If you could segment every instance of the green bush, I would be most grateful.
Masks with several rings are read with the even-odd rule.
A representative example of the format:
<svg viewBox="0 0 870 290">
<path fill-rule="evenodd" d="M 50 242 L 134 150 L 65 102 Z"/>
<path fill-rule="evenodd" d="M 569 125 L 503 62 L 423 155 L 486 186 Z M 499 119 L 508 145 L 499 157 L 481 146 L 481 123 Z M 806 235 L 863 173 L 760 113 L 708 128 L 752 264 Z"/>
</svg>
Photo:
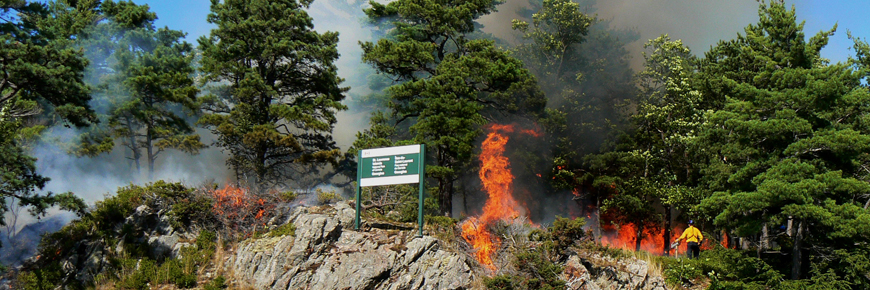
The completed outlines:
<svg viewBox="0 0 870 290">
<path fill-rule="evenodd" d="M 703 251 L 698 259 L 673 258 L 663 259 L 663 273 L 668 284 L 679 285 L 690 282 L 695 279 L 705 277 L 711 280 L 710 289 L 764 289 L 775 288 L 782 284 L 785 277 L 770 265 L 754 256 L 755 252 L 747 252 L 719 247 L 715 247 L 712 249 Z"/>
<path fill-rule="evenodd" d="M 458 222 L 458 220 L 453 218 L 444 216 L 436 215 L 425 215 L 424 218 L 424 222 L 428 225 L 436 226 L 445 229 L 452 229 Z"/>
<path fill-rule="evenodd" d="M 294 201 L 298 196 L 299 195 L 295 192 L 291 191 L 283 191 L 285 192 L 280 192 L 278 195 L 278 199 L 283 202 L 289 202 L 287 203 Z"/>
<path fill-rule="evenodd" d="M 192 288 L 196 286 L 197 284 L 197 278 L 195 274 L 183 274 L 183 275 L 176 277 L 174 281 L 174 284 L 183 289 Z"/>
<path fill-rule="evenodd" d="M 485 278 L 484 283 L 488 289 L 509 290 L 515 289 L 519 290 L 532 289 L 552 290 L 559 289 L 565 289 L 566 285 L 559 276 L 563 269 L 562 267 L 548 260 L 543 252 L 539 250 L 533 250 L 529 251 L 521 251 L 515 254 L 513 264 L 517 269 L 518 273 L 514 275 L 505 274 L 490 278 Z"/>
<path fill-rule="evenodd" d="M 574 245 L 578 241 L 582 240 L 585 236 L 585 232 L 583 228 L 585 221 L 583 218 L 577 218 L 571 219 L 557 216 L 549 230 L 550 235 L 554 243 L 554 250 L 558 253 L 564 253 L 569 247 Z"/>
<path fill-rule="evenodd" d="M 521 285 L 521 280 L 525 280 L 521 277 L 512 275 L 502 274 L 492 278 L 484 277 L 484 283 L 487 289 L 496 290 L 508 290 L 523 289 L 518 285 Z"/>
<path fill-rule="evenodd" d="M 229 286 L 227 285 L 226 284 L 226 279 L 222 276 L 217 276 L 215 279 L 208 283 L 209 284 L 204 285 L 203 290 L 218 290 L 225 289 Z"/>
<path fill-rule="evenodd" d="M 204 230 L 200 231 L 199 235 L 196 240 L 195 244 L 197 247 L 197 249 L 204 250 L 216 250 L 217 237 L 216 233 L 211 231 Z"/>
<path fill-rule="evenodd" d="M 540 289 L 544 290 L 551 289 L 565 289 L 565 282 L 561 280 L 559 276 L 563 269 L 562 267 L 548 260 L 541 251 L 531 250 L 533 251 L 521 251 L 515 255 L 515 265 L 520 272 L 529 273 L 531 277 L 526 284 L 529 286 L 525 289 Z"/>
<path fill-rule="evenodd" d="M 294 223 L 290 222 L 289 222 L 274 229 L 266 234 L 267 237 L 271 237 L 290 236 L 295 236 L 295 232 L 296 228 Z"/>
<path fill-rule="evenodd" d="M 318 188 L 316 191 L 317 200 L 319 204 L 326 204 L 333 203 L 339 201 L 344 199 L 337 193 L 333 191 L 322 191 L 324 190 Z"/>
<path fill-rule="evenodd" d="M 62 270 L 59 263 L 55 262 L 45 267 L 39 268 L 29 272 L 21 272 L 17 277 L 17 282 L 21 288 L 19 289 L 30 290 L 46 290 L 55 289 L 57 285 L 62 282 Z"/>
</svg>

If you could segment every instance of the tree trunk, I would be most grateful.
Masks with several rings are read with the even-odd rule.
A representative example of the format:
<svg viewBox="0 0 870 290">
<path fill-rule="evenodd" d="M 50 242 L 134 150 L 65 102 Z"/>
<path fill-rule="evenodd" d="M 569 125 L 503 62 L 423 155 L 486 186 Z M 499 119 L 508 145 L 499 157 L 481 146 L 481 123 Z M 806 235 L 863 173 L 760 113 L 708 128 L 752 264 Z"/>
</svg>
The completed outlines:
<svg viewBox="0 0 870 290">
<path fill-rule="evenodd" d="M 596 228 L 596 241 L 599 242 L 601 241 L 601 225 L 600 204 L 600 199 L 598 195 L 595 196 L 596 202 L 596 206 L 595 210 L 596 220 L 597 225 Z"/>
<path fill-rule="evenodd" d="M 153 140 L 152 131 L 150 128 L 146 128 L 146 144 L 148 163 L 149 169 L 148 173 L 148 177 L 149 181 L 153 180 L 154 166 L 154 161 L 156 158 L 154 155 L 152 143 Z"/>
<path fill-rule="evenodd" d="M 135 162 L 137 174 L 141 172 L 140 159 L 141 155 L 139 151 L 138 145 L 136 143 L 135 132 L 132 124 L 132 120 L 128 117 L 126 117 L 127 121 L 127 127 L 129 134 L 129 138 L 130 148 L 133 155 L 133 161 Z"/>
<path fill-rule="evenodd" d="M 452 217 L 452 205 L 453 189 L 452 182 L 450 182 L 450 178 L 439 178 L 439 186 L 441 197 L 440 206 L 440 210 L 443 215 L 448 217 Z"/>
<path fill-rule="evenodd" d="M 769 249 L 769 231 L 767 223 L 762 225 L 762 230 L 759 241 L 759 245 L 757 248 L 757 256 L 760 260 L 762 256 L 762 253 L 768 249 Z"/>
<path fill-rule="evenodd" d="M 636 243 L 635 247 L 635 251 L 640 251 L 642 239 L 643 239 L 643 226 L 641 225 L 637 225 L 636 228 L 636 238 L 635 243 Z"/>
<path fill-rule="evenodd" d="M 794 243 L 792 251 L 792 274 L 791 276 L 792 280 L 796 280 L 800 279 L 802 266 L 802 251 L 801 251 L 804 227 L 804 223 L 802 220 L 798 220 L 796 229 L 795 233 L 793 237 Z"/>
<path fill-rule="evenodd" d="M 672 226 L 671 221 L 672 215 L 671 211 L 672 209 L 671 205 L 665 205 L 665 222 L 663 234 L 662 238 L 664 242 L 663 243 L 663 252 L 664 256 L 670 256 L 670 246 L 671 228 Z"/>
</svg>

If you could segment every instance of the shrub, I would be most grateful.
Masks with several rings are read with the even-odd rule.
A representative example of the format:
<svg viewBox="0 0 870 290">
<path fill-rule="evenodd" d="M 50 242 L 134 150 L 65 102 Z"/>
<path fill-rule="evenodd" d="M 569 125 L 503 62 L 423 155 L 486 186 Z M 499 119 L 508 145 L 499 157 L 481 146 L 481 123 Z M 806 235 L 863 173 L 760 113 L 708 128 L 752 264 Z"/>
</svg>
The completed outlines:
<svg viewBox="0 0 870 290">
<path fill-rule="evenodd" d="M 505 274 L 490 278 L 485 278 L 484 283 L 488 289 L 508 290 L 517 289 L 541 289 L 546 290 L 565 289 L 565 282 L 561 280 L 559 276 L 562 271 L 562 267 L 548 260 L 543 252 L 538 250 L 516 252 L 513 263 L 517 270 L 517 274 Z"/>
<path fill-rule="evenodd" d="M 319 204 L 326 204 L 333 203 L 339 201 L 343 199 L 340 195 L 333 191 L 325 191 L 321 189 L 317 188 L 319 189 L 316 189 L 317 200 Z"/>
<path fill-rule="evenodd" d="M 424 220 L 426 224 L 439 227 L 445 229 L 452 229 L 458 222 L 458 220 L 453 218 L 444 216 L 436 215 L 425 215 Z"/>
<path fill-rule="evenodd" d="M 575 244 L 575 242 L 584 238 L 585 234 L 583 227 L 585 224 L 585 220 L 581 218 L 573 218 L 575 219 L 564 218 L 557 216 L 553 224 L 549 229 L 551 237 L 554 243 L 554 250 L 558 253 L 563 253 L 571 246 Z"/>
<path fill-rule="evenodd" d="M 287 236 L 287 235 L 291 236 L 295 236 L 295 232 L 296 228 L 294 223 L 290 222 L 276 228 L 268 233 L 267 233 L 266 237 L 274 237 Z"/>
<path fill-rule="evenodd" d="M 58 284 L 62 282 L 62 270 L 59 263 L 55 262 L 46 267 L 39 268 L 28 272 L 20 272 L 17 278 L 17 282 L 21 288 L 18 289 L 31 290 L 44 290 L 55 289 Z"/>
<path fill-rule="evenodd" d="M 529 286 L 525 289 L 565 289 L 565 282 L 560 279 L 559 274 L 563 271 L 562 267 L 548 260 L 541 251 L 531 250 L 533 251 L 522 251 L 516 254 L 515 266 L 522 272 L 529 273 L 531 277 L 525 284 Z"/>
<path fill-rule="evenodd" d="M 291 191 L 283 191 L 285 192 L 281 192 L 278 194 L 278 198 L 281 202 L 285 202 L 288 203 L 294 201 L 298 196 L 299 195 L 295 192 Z"/>
<path fill-rule="evenodd" d="M 197 284 L 197 278 L 195 274 L 184 274 L 175 278 L 174 283 L 175 284 L 180 288 L 184 289 L 191 288 L 195 287 Z"/>
<path fill-rule="evenodd" d="M 199 235 L 196 240 L 195 244 L 197 247 L 197 249 L 204 250 L 215 250 L 216 248 L 217 236 L 215 232 L 203 230 L 204 231 L 200 231 Z"/>
<path fill-rule="evenodd" d="M 518 281 L 523 279 L 518 276 L 503 274 L 504 275 L 499 275 L 492 278 L 484 277 L 484 283 L 487 289 L 498 290 L 510 290 L 519 289 L 520 281 Z"/>
<path fill-rule="evenodd" d="M 225 278 L 222 276 L 217 276 L 216 278 L 207 284 L 202 288 L 205 290 L 218 290 L 225 289 L 228 287 L 226 284 Z"/>
</svg>

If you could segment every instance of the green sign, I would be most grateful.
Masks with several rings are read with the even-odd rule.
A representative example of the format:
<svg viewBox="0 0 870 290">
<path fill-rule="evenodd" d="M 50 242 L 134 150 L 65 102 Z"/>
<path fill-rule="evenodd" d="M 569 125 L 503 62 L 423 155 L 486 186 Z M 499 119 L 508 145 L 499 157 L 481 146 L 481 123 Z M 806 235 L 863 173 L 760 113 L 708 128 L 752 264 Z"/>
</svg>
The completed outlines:
<svg viewBox="0 0 870 290">
<path fill-rule="evenodd" d="M 419 183 L 418 217 L 419 231 L 419 236 L 423 236 L 423 195 L 425 188 L 424 182 L 425 176 L 425 147 L 421 144 L 413 145 L 359 150 L 359 157 L 357 177 L 356 208 L 355 229 L 360 229 L 361 191 L 363 187 L 400 184 Z"/>
<path fill-rule="evenodd" d="M 359 164 L 360 176 L 360 186 L 363 187 L 385 185 L 416 183 L 420 182 L 420 173 L 422 161 L 422 154 L 421 145 L 404 146 L 361 150 L 361 159 Z"/>
</svg>

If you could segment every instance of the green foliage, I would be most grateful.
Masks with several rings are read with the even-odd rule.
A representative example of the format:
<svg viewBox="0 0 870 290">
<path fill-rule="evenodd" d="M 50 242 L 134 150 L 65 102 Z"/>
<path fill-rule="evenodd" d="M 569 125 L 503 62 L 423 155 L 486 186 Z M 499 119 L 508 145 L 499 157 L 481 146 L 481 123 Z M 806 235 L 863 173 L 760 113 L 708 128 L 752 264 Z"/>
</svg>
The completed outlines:
<svg viewBox="0 0 870 290">
<path fill-rule="evenodd" d="M 452 229 L 458 222 L 458 220 L 450 217 L 443 216 L 439 216 L 425 215 L 424 220 L 427 225 L 431 225 L 439 227 L 446 229 Z"/>
<path fill-rule="evenodd" d="M 517 268 L 518 274 L 514 275 L 508 274 L 504 274 L 491 278 L 484 278 L 484 283 L 488 289 L 497 289 L 501 290 L 514 289 L 545 289 L 552 290 L 565 288 L 565 281 L 560 280 L 560 274 L 563 268 L 557 264 L 547 260 L 542 252 L 535 250 L 530 251 L 522 251 L 515 254 L 514 264 Z"/>
<path fill-rule="evenodd" d="M 225 82 L 230 87 L 227 94 L 209 95 L 202 98 L 204 114 L 199 122 L 218 136 L 217 144 L 231 155 L 227 162 L 239 175 L 239 179 L 249 176 L 256 185 L 270 186 L 292 178 L 292 169 L 312 170 L 311 165 L 336 164 L 341 153 L 330 135 L 336 122 L 336 112 L 347 108 L 341 103 L 348 88 L 340 87 L 342 80 L 336 71 L 338 32 L 319 33 L 313 29 L 313 21 L 306 11 L 312 0 L 289 0 L 258 2 L 238 0 L 213 2 L 207 21 L 219 27 L 197 41 L 202 52 L 201 70 L 205 73 L 203 82 Z"/>
<path fill-rule="evenodd" d="M 21 286 L 23 290 L 46 290 L 55 289 L 62 281 L 62 270 L 60 264 L 56 262 L 51 264 L 47 267 L 42 267 L 38 269 L 32 270 L 34 271 L 20 272 L 17 278 L 17 283 Z"/>
<path fill-rule="evenodd" d="M 195 245 L 198 250 L 209 251 L 214 251 L 216 248 L 218 239 L 216 233 L 211 231 L 204 230 L 200 231 L 199 235 L 196 240 Z"/>
<path fill-rule="evenodd" d="M 706 122 L 697 141 L 710 160 L 702 169 L 704 185 L 712 193 L 696 207 L 711 217 L 716 225 L 736 229 L 738 234 L 745 236 L 758 234 L 765 225 L 774 229 L 772 235 L 781 234 L 777 228 L 791 218 L 794 225 L 792 257 L 802 254 L 809 255 L 810 261 L 830 259 L 838 249 L 854 247 L 856 241 L 870 238 L 870 228 L 856 224 L 870 219 L 870 214 L 864 208 L 866 192 L 870 191 L 867 171 L 862 169 L 870 162 L 866 154 L 870 140 L 870 131 L 863 117 L 870 101 L 870 93 L 861 82 L 865 75 L 862 67 L 847 63 L 830 64 L 819 54 L 837 27 L 806 38 L 794 10 L 779 2 L 762 5 L 759 11 L 759 23 L 747 26 L 744 35 L 738 35 L 737 39 L 719 43 L 707 53 L 700 66 L 698 88 L 710 102 L 720 107 L 705 114 Z M 799 279 L 806 274 L 802 259 L 794 259 L 790 278 Z M 841 279 L 849 274 L 848 266 L 831 269 Z M 808 269 L 818 276 L 828 271 L 812 263 Z"/>
<path fill-rule="evenodd" d="M 207 284 L 203 286 L 203 290 L 218 290 L 225 289 L 229 286 L 227 285 L 226 284 L 226 279 L 225 279 L 222 275 L 218 276 L 213 280 Z"/>
<path fill-rule="evenodd" d="M 573 218 L 575 219 L 564 218 L 557 216 L 552 225 L 548 230 L 550 237 L 553 241 L 555 246 L 554 250 L 558 253 L 563 253 L 571 246 L 585 237 L 585 232 L 583 228 L 585 224 L 585 218 Z"/>
<path fill-rule="evenodd" d="M 266 234 L 267 237 L 272 237 L 291 236 L 295 236 L 295 232 L 296 228 L 295 224 L 291 222 L 292 223 L 287 223 L 278 227 L 271 231 Z"/>
<path fill-rule="evenodd" d="M 318 203 L 321 204 L 328 204 L 343 200 L 343 197 L 338 193 L 334 191 L 326 191 L 319 188 L 315 191 Z"/>
<path fill-rule="evenodd" d="M 90 99 L 88 86 L 82 81 L 85 68 L 88 64 L 81 51 L 71 45 L 80 27 L 68 26 L 57 20 L 62 19 L 59 14 L 63 14 L 68 6 L 58 3 L 52 3 L 52 7 L 39 2 L 29 1 L 16 1 L 4 4 L 0 15 L 4 21 L 0 28 L 0 54 L 6 59 L 15 60 L 1 64 L 0 91 L 0 123 L 38 114 L 44 109 L 49 109 L 52 113 L 77 126 L 85 126 L 96 120 L 95 116 L 88 104 Z M 71 13 L 71 20 L 87 23 L 90 17 L 88 13 Z M 42 108 L 35 106 L 36 102 L 50 106 Z M 82 7 L 88 6 L 83 3 Z"/>
<path fill-rule="evenodd" d="M 496 290 L 510 290 L 521 289 L 519 285 L 521 284 L 520 277 L 506 274 L 502 274 L 491 278 L 487 277 L 484 277 L 484 284 L 487 289 Z"/>
<path fill-rule="evenodd" d="M 153 174 L 155 161 L 160 153 L 167 149 L 176 149 L 193 154 L 205 147 L 193 130 L 186 118 L 195 114 L 198 107 L 196 95 L 199 91 L 195 86 L 192 78 L 193 47 L 188 43 L 181 40 L 185 33 L 165 28 L 155 29 L 153 23 L 157 17 L 146 5 L 139 6 L 131 2 L 120 2 L 106 1 L 101 5 L 109 21 L 101 22 L 91 29 L 90 38 L 80 40 L 82 46 L 97 46 L 104 55 L 93 55 L 100 65 L 111 69 L 93 72 L 99 75 L 99 96 L 109 102 L 106 131 L 115 138 L 132 153 L 132 158 L 139 171 L 141 159 L 147 162 L 149 177 Z M 108 138 L 97 133 L 79 147 L 80 154 L 93 154 L 110 149 Z"/>
<path fill-rule="evenodd" d="M 280 201 L 288 203 L 294 201 L 298 196 L 297 192 L 291 191 L 283 191 L 285 192 L 281 192 L 277 195 Z"/>
<path fill-rule="evenodd" d="M 716 247 L 710 250 L 703 250 L 699 259 L 667 258 L 662 259 L 663 265 L 663 274 L 670 285 L 683 285 L 694 281 L 699 278 L 707 278 L 711 280 L 710 289 L 733 289 L 737 288 L 746 289 L 768 289 L 775 288 L 783 282 L 784 276 L 776 269 L 762 260 L 752 255 L 756 253 Z"/>
<path fill-rule="evenodd" d="M 59 231 L 45 236 L 39 246 L 39 250 L 46 257 L 39 262 L 55 263 L 58 258 L 72 253 L 80 241 L 87 241 L 103 245 L 116 245 L 123 237 L 124 251 L 119 253 L 110 251 L 107 258 L 117 272 L 112 279 L 118 279 L 121 289 L 148 289 L 147 284 L 155 285 L 163 283 L 171 283 L 187 288 L 195 286 L 197 269 L 210 262 L 216 248 L 217 235 L 210 231 L 202 231 L 196 241 L 196 247 L 188 247 L 181 250 L 181 259 L 170 259 L 159 263 L 150 256 L 152 251 L 147 243 L 141 243 L 143 225 L 123 223 L 140 205 L 147 205 L 152 208 L 169 207 L 167 214 L 175 226 L 188 226 L 194 221 L 207 218 L 206 214 L 210 214 L 210 203 L 202 197 L 180 184 L 158 181 L 144 186 L 132 185 L 120 188 L 116 195 L 96 203 L 93 209 L 78 220 L 73 221 Z M 58 286 L 62 280 L 50 281 Z M 116 231 L 118 225 L 122 225 L 120 233 Z M 204 204 L 205 206 L 193 206 L 192 203 Z M 178 208 L 177 204 L 186 204 Z M 75 283 L 67 286 L 76 287 Z M 59 270 L 57 276 L 61 275 Z"/>
</svg>

